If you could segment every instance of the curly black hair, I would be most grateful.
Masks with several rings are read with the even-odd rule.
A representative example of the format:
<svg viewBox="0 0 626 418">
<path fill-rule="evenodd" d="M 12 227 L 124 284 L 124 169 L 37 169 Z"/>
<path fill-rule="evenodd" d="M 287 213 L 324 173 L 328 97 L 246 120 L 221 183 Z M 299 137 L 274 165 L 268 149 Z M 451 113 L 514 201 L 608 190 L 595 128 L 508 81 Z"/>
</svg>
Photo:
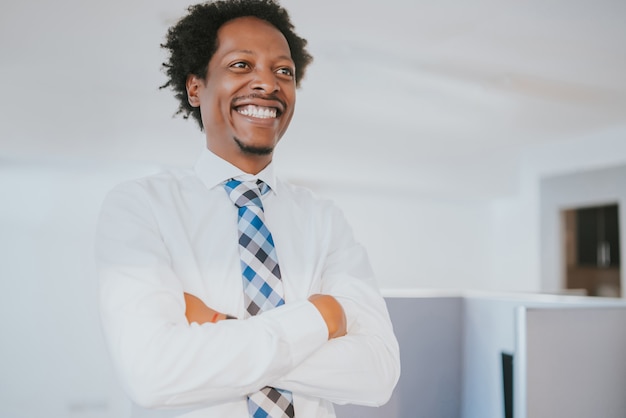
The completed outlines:
<svg viewBox="0 0 626 418">
<path fill-rule="evenodd" d="M 207 75 L 208 63 L 217 49 L 217 32 L 224 23 L 240 17 L 253 16 L 269 22 L 281 32 L 287 40 L 296 69 L 295 79 L 297 88 L 304 76 L 306 68 L 313 58 L 306 49 L 307 41 L 296 34 L 287 11 L 274 0 L 219 0 L 191 6 L 187 9 L 189 13 L 168 30 L 165 43 L 160 46 L 169 51 L 169 59 L 161 65 L 169 80 L 159 88 L 171 88 L 179 102 L 179 108 L 175 115 L 182 114 L 186 120 L 191 115 L 198 123 L 202 131 L 203 127 L 199 108 L 190 106 L 187 98 L 186 81 L 189 75 L 194 75 L 204 80 Z"/>
</svg>

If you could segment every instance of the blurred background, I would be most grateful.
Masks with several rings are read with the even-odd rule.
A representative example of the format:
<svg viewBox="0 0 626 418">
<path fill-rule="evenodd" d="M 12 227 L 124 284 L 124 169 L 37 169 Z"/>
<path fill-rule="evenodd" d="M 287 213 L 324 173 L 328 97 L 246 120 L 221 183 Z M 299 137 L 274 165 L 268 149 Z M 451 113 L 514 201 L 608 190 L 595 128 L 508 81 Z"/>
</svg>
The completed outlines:
<svg viewBox="0 0 626 418">
<path fill-rule="evenodd" d="M 367 247 L 382 289 L 463 289 L 514 292 L 581 293 L 596 296 L 622 297 L 624 278 L 618 262 L 626 255 L 620 232 L 626 194 L 626 3 L 619 0 L 474 0 L 386 0 L 319 0 L 314 3 L 283 0 L 300 35 L 307 38 L 315 59 L 300 89 L 295 117 L 275 156 L 281 175 L 336 200 L 351 221 L 358 239 Z M 93 238 L 99 207 L 106 192 L 119 182 L 172 167 L 191 166 L 205 143 L 194 121 L 173 118 L 177 105 L 169 91 L 157 89 L 166 81 L 160 67 L 165 57 L 159 46 L 168 27 L 183 15 L 189 3 L 178 0 L 30 1 L 4 0 L 0 6 L 0 322 L 0 417 L 124 417 L 129 407 L 112 374 L 100 332 L 93 258 Z"/>
</svg>

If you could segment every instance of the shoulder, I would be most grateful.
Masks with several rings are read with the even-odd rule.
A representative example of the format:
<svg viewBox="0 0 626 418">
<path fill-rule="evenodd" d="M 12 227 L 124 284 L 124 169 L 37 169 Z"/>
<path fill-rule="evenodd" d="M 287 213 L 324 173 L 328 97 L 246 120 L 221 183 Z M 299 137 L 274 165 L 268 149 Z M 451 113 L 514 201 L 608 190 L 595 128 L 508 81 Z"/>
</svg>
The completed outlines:
<svg viewBox="0 0 626 418">
<path fill-rule="evenodd" d="M 333 200 L 318 194 L 309 188 L 301 185 L 297 185 L 284 180 L 279 180 L 278 183 L 279 188 L 278 192 L 281 196 L 281 200 L 289 200 L 299 210 L 320 217 L 343 220 L 344 216 L 342 211 Z"/>
<path fill-rule="evenodd" d="M 300 204 L 309 206 L 312 205 L 323 207 L 328 206 L 334 206 L 334 204 L 331 200 L 319 195 L 309 188 L 301 185 L 298 185 L 282 179 L 277 179 L 278 190 L 278 194 L 280 194 L 282 198 L 288 199 Z"/>
<path fill-rule="evenodd" d="M 169 169 L 153 174 L 128 180 L 118 184 L 109 191 L 107 198 L 108 200 L 117 196 L 133 196 L 138 199 L 143 198 L 155 197 L 168 191 L 184 188 L 191 183 L 197 183 L 198 179 L 194 174 L 193 170 L 187 169 Z"/>
<path fill-rule="evenodd" d="M 168 170 L 138 178 L 127 180 L 114 186 L 105 196 L 101 207 L 101 212 L 146 214 L 154 212 L 156 207 L 167 207 L 172 205 L 185 190 L 201 187 L 201 183 L 191 170 L 174 169 Z"/>
</svg>

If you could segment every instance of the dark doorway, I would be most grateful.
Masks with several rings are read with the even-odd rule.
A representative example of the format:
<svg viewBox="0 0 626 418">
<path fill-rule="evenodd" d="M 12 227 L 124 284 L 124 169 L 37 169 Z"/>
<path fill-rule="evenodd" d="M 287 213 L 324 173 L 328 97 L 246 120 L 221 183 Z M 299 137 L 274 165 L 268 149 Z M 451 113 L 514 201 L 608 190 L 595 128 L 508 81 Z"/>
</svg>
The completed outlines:
<svg viewBox="0 0 626 418">
<path fill-rule="evenodd" d="M 583 290 L 588 296 L 620 297 L 621 293 L 620 276 L 620 250 L 618 208 L 617 204 L 579 208 L 563 211 L 566 267 L 566 283 L 567 289 Z"/>
</svg>

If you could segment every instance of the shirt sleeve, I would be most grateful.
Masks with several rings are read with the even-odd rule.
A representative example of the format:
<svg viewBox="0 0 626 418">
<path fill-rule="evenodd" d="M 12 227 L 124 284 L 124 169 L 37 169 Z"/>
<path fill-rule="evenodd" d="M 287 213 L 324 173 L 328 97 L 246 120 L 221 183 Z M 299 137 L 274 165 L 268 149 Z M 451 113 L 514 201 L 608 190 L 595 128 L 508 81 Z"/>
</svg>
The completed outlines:
<svg viewBox="0 0 626 418">
<path fill-rule="evenodd" d="M 331 222 L 331 246 L 324 265 L 321 292 L 335 297 L 343 307 L 347 318 L 347 335 L 329 341 L 289 372 L 276 381 L 276 386 L 314 397 L 323 398 L 339 404 L 351 403 L 373 406 L 378 406 L 387 402 L 399 378 L 400 372 L 399 346 L 393 330 L 385 302 L 376 286 L 366 252 L 363 247 L 354 240 L 351 229 L 339 210 L 332 207 L 327 222 Z"/>
<path fill-rule="evenodd" d="M 166 243 L 161 235 L 147 187 L 136 181 L 118 187 L 109 193 L 103 204 L 98 224 L 96 243 L 96 257 L 98 265 L 101 316 L 104 334 L 115 367 L 127 392 L 137 404 L 147 407 L 174 407 L 206 405 L 240 399 L 284 375 L 325 343 L 327 338 L 327 329 L 323 320 L 313 305 L 306 301 L 294 302 L 246 320 L 234 320 L 200 325 L 187 323 L 182 283 L 173 271 Z"/>
</svg>

